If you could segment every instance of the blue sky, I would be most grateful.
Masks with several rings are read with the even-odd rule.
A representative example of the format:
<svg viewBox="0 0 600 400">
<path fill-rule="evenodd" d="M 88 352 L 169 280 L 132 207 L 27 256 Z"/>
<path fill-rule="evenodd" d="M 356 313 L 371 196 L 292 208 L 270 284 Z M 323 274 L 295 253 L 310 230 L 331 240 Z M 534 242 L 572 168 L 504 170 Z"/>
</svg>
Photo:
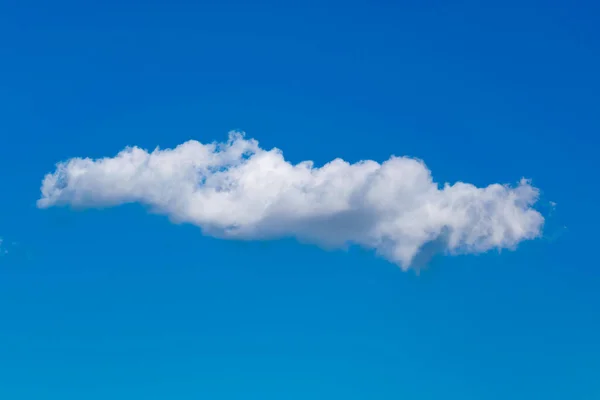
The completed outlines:
<svg viewBox="0 0 600 400">
<path fill-rule="evenodd" d="M 194 2 L 106 2 L 0 2 L 0 133 L 0 176 L 5 188 L 0 200 L 0 360 L 0 398 L 13 399 L 304 399 L 308 398 L 383 399 L 594 399 L 600 397 L 600 281 L 595 252 L 597 223 L 597 169 L 600 50 L 599 7 L 591 2 L 376 2 Z M 291 163 L 312 159 L 318 167 L 338 157 L 353 163 L 365 159 L 383 162 L 393 155 L 422 158 L 438 183 L 464 181 L 480 187 L 495 183 L 515 184 L 524 176 L 541 192 L 536 208 L 546 217 L 542 238 L 521 241 L 515 251 L 434 257 L 419 276 L 366 249 L 326 250 L 290 239 L 245 241 L 215 239 L 191 223 L 177 224 L 139 204 L 95 208 L 37 207 L 43 176 L 54 171 L 55 163 L 77 157 L 112 157 L 127 146 L 172 148 L 191 139 L 204 143 L 226 141 L 228 132 L 237 129 L 258 140 L 262 149 L 280 148 Z"/>
</svg>

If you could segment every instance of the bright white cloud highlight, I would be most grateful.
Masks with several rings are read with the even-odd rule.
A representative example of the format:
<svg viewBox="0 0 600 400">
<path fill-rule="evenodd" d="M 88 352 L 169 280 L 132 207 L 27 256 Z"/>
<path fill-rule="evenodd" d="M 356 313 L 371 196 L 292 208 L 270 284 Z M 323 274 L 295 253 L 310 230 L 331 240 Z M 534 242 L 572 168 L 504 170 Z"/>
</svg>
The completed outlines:
<svg viewBox="0 0 600 400">
<path fill-rule="evenodd" d="M 382 163 L 362 161 L 352 165 L 338 158 L 319 168 L 309 160 L 293 165 L 286 161 L 279 149 L 261 150 L 257 141 L 245 138 L 241 133 L 231 133 L 226 143 L 203 144 L 196 141 L 188 141 L 174 148 L 149 152 L 136 147 L 126 148 L 114 157 L 100 159 L 74 158 L 58 164 L 55 171 L 45 176 L 37 205 L 41 208 L 63 205 L 78 207 L 103 207 L 135 202 L 147 205 L 155 212 L 169 216 L 172 221 L 192 223 L 202 228 L 204 234 L 227 239 L 264 239 L 280 237 L 292 237 L 326 247 L 342 247 L 352 243 L 375 251 L 407 270 L 425 244 L 436 241 L 445 253 L 480 253 L 491 249 L 514 248 L 519 242 L 540 236 L 544 218 L 533 207 L 539 192 L 524 179 L 514 187 L 496 184 L 480 188 L 461 182 L 440 186 L 432 180 L 431 172 L 422 161 L 406 157 L 393 157 Z"/>
</svg>

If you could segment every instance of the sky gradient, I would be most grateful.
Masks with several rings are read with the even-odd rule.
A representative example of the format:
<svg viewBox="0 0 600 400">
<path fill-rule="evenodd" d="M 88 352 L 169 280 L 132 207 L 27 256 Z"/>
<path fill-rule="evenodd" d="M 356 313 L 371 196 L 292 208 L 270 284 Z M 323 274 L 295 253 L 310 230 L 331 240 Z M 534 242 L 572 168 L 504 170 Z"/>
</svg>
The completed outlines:
<svg viewBox="0 0 600 400">
<path fill-rule="evenodd" d="M 148 2 L 110 1 L 96 2 L 0 2 L 0 138 L 0 176 L 4 188 L 0 208 L 0 399 L 333 399 L 596 399 L 600 394 L 600 275 L 595 254 L 598 188 L 595 183 L 599 129 L 600 11 L 593 2 L 395 2 Z M 114 157 L 127 146 L 170 149 L 190 140 L 206 143 L 226 141 L 231 130 L 242 130 L 264 149 L 279 148 L 292 165 L 310 159 L 317 168 L 339 157 L 351 164 L 365 159 L 383 163 L 393 155 L 423 159 L 435 183 L 516 184 L 524 177 L 540 192 L 535 208 L 546 219 L 539 238 L 519 242 L 516 249 L 455 256 L 435 255 L 420 273 L 403 270 L 371 249 L 328 250 L 288 238 L 269 240 L 222 240 L 205 234 L 192 223 L 179 224 L 139 203 L 97 208 L 68 207 L 37 208 L 43 179 L 60 162 L 79 157 Z"/>
</svg>

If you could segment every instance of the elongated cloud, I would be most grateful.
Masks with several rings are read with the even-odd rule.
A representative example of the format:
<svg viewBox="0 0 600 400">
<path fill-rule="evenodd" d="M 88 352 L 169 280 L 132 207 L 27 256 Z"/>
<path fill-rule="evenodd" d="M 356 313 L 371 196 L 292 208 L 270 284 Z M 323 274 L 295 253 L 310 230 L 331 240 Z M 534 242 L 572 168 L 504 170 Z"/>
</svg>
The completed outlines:
<svg viewBox="0 0 600 400">
<path fill-rule="evenodd" d="M 405 269 L 409 268 L 419 251 L 428 243 L 438 243 L 445 253 L 477 253 L 496 248 L 514 248 L 519 242 L 540 236 L 544 218 L 533 208 L 539 192 L 524 179 L 514 186 L 494 184 L 481 188 L 462 182 L 440 186 L 432 180 L 431 173 L 423 162 L 409 157 L 392 157 L 384 162 L 362 161 L 352 165 L 338 158 L 319 168 L 309 160 L 293 165 L 286 161 L 279 149 L 263 150 L 256 141 L 234 132 L 226 143 L 203 144 L 196 141 L 188 141 L 174 148 L 149 152 L 136 147 L 126 148 L 114 157 L 100 159 L 74 158 L 58 164 L 55 171 L 45 176 L 37 205 L 41 208 L 63 205 L 78 207 L 104 207 L 136 202 L 149 206 L 155 212 L 169 216 L 172 221 L 192 223 L 200 227 L 206 235 L 232 239 L 260 239 L 292 237 L 326 247 L 342 247 L 353 243 L 371 249 Z"/>
</svg>

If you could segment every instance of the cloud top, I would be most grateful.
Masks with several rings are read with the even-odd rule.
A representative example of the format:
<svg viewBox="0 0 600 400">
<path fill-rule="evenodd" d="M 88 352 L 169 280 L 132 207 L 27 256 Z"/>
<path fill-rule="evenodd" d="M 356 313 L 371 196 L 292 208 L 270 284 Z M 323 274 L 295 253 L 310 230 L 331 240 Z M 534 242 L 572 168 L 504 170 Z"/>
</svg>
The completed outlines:
<svg viewBox="0 0 600 400">
<path fill-rule="evenodd" d="M 544 218 L 533 207 L 538 198 L 538 190 L 523 178 L 516 186 L 494 184 L 480 188 L 461 182 L 440 186 L 432 180 L 431 172 L 422 161 L 407 157 L 393 157 L 382 163 L 367 160 L 352 164 L 338 158 L 321 167 L 316 167 L 309 160 L 294 165 L 285 160 L 279 149 L 264 150 L 254 139 L 246 139 L 242 133 L 231 132 L 227 142 L 205 144 L 191 140 L 171 149 L 148 151 L 135 147 L 126 148 L 113 157 L 99 159 L 75 158 L 57 164 L 56 170 L 43 178 L 38 208 L 66 205 L 77 207 L 104 207 L 136 202 L 150 207 L 153 212 L 167 215 L 172 221 L 196 224 L 207 235 L 231 239 L 262 239 L 290 237 L 327 247 L 341 247 L 354 244 L 371 249 L 404 269 L 408 268 L 424 245 L 434 242 L 442 243 L 441 250 L 447 253 L 480 253 L 496 248 L 514 248 L 519 242 L 540 236 Z"/>
</svg>

